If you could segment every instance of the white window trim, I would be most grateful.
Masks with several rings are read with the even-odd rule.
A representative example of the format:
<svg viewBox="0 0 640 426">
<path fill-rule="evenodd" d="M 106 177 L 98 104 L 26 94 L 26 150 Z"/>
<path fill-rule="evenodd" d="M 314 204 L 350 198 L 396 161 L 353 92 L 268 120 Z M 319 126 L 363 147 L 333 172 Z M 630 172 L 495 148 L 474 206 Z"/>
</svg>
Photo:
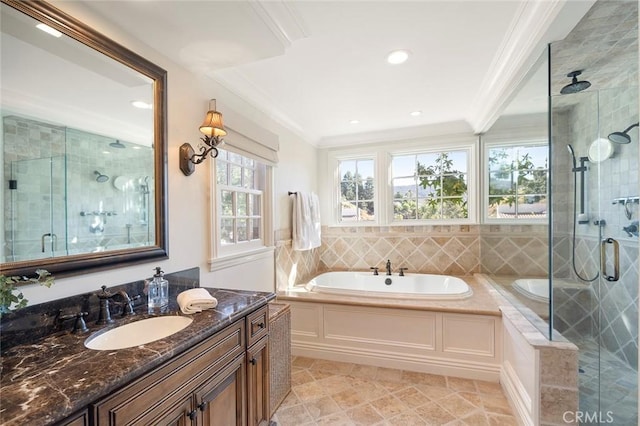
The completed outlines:
<svg viewBox="0 0 640 426">
<path fill-rule="evenodd" d="M 378 177 L 379 170 L 378 166 L 380 162 L 376 153 L 369 150 L 364 152 L 359 150 L 349 153 L 342 153 L 335 155 L 329 154 L 328 166 L 329 165 L 328 175 L 332 177 L 331 196 L 331 222 L 330 226 L 345 227 L 349 227 L 376 226 L 380 223 L 379 212 L 380 201 L 379 197 L 380 191 L 378 186 L 380 181 Z M 374 196 L 375 220 L 371 221 L 364 221 L 342 222 L 340 216 L 340 211 L 341 195 L 339 190 L 341 182 L 339 167 L 340 162 L 351 160 L 374 160 Z"/>
<path fill-rule="evenodd" d="M 346 149 L 336 149 L 328 152 L 327 173 L 332 183 L 329 190 L 331 214 L 327 226 L 332 227 L 401 226 L 414 226 L 456 224 L 477 224 L 479 220 L 479 197 L 478 193 L 480 188 L 479 179 L 481 174 L 479 164 L 479 141 L 477 136 L 461 135 L 439 137 L 436 141 L 432 140 L 419 139 L 399 142 L 390 142 L 383 146 L 379 145 Z M 468 150 L 468 218 L 462 219 L 432 220 L 416 220 L 394 221 L 392 200 L 393 194 L 391 175 L 391 156 L 396 155 L 411 154 L 427 152 L 459 151 Z M 341 160 L 373 159 L 375 174 L 374 203 L 376 211 L 374 221 L 352 222 L 340 222 L 339 211 L 340 194 L 338 190 L 341 179 L 338 166 Z M 391 144 L 394 149 L 388 149 Z"/>
<path fill-rule="evenodd" d="M 526 146 L 543 145 L 548 145 L 548 140 L 545 138 L 512 139 L 508 139 L 502 138 L 498 140 L 490 141 L 483 141 L 482 146 L 482 174 L 481 178 L 483 191 L 482 192 L 482 198 L 481 207 L 482 211 L 481 215 L 483 223 L 490 224 L 501 224 L 524 225 L 531 224 L 540 225 L 549 223 L 550 196 L 549 192 L 550 186 L 550 178 L 549 180 L 550 169 L 548 169 L 547 188 L 547 198 L 548 208 L 546 217 L 537 219 L 529 218 L 518 218 L 514 219 L 492 218 L 488 217 L 489 199 L 489 182 L 488 175 L 489 169 L 488 156 L 488 152 L 491 148 L 500 147 Z"/>
<path fill-rule="evenodd" d="M 240 249 L 236 250 L 227 249 L 222 250 L 219 236 L 221 213 L 218 187 L 217 182 L 217 163 L 214 159 L 210 168 L 210 246 L 209 271 L 216 271 L 257 259 L 266 253 L 273 253 L 274 249 L 273 223 L 274 187 L 273 166 L 265 163 L 265 187 L 263 191 L 262 202 L 263 221 L 262 232 L 262 244 L 239 243 Z"/>
<path fill-rule="evenodd" d="M 468 217 L 459 219 L 428 219 L 422 220 L 418 219 L 396 220 L 393 219 L 393 205 L 390 200 L 387 206 L 387 212 L 389 220 L 389 226 L 409 226 L 414 225 L 418 226 L 429 225 L 456 224 L 472 224 L 476 223 L 477 213 L 477 188 L 478 188 L 476 176 L 477 152 L 477 143 L 474 139 L 473 143 L 468 142 L 441 144 L 443 145 L 433 145 L 428 147 L 398 150 L 388 152 L 387 192 L 391 201 L 393 192 L 393 186 L 391 170 L 391 160 L 393 156 L 408 155 L 413 155 L 425 153 L 436 153 L 456 151 L 467 151 L 467 199 Z"/>
</svg>

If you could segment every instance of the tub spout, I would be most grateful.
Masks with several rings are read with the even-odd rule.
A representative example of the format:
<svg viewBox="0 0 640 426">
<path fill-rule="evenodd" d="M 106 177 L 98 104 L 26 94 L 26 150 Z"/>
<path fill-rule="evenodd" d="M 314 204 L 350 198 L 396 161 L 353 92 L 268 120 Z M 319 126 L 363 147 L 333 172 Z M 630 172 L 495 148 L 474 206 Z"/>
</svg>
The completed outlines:
<svg viewBox="0 0 640 426">
<path fill-rule="evenodd" d="M 387 260 L 386 265 L 386 275 L 392 275 L 392 269 L 390 260 Z"/>
</svg>

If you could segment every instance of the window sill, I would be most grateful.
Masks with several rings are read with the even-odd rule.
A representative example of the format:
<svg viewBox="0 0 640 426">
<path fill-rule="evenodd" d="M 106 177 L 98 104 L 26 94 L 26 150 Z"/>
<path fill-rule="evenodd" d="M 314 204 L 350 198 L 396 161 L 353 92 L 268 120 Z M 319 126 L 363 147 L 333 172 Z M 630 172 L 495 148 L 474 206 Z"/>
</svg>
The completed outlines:
<svg viewBox="0 0 640 426">
<path fill-rule="evenodd" d="M 272 257 L 276 247 L 263 247 L 260 248 L 240 253 L 230 255 L 214 259 L 210 259 L 208 263 L 210 264 L 209 271 L 212 272 L 217 271 L 244 264 L 261 259 Z"/>
</svg>

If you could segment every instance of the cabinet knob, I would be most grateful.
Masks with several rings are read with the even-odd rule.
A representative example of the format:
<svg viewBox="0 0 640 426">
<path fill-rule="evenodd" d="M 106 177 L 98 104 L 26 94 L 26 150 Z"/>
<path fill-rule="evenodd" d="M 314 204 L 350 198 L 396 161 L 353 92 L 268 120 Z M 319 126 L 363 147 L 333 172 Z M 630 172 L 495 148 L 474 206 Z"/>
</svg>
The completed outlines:
<svg viewBox="0 0 640 426">
<path fill-rule="evenodd" d="M 190 420 L 194 421 L 197 417 L 197 409 L 196 411 L 195 409 L 190 412 L 189 411 L 188 417 L 189 415 Z"/>
<path fill-rule="evenodd" d="M 255 357 L 252 357 L 250 361 L 250 362 L 252 365 L 256 365 L 257 363 L 257 361 Z"/>
<path fill-rule="evenodd" d="M 199 410 L 204 412 L 205 411 L 208 404 L 208 402 L 204 401 L 202 401 L 198 406 L 198 408 Z"/>
</svg>

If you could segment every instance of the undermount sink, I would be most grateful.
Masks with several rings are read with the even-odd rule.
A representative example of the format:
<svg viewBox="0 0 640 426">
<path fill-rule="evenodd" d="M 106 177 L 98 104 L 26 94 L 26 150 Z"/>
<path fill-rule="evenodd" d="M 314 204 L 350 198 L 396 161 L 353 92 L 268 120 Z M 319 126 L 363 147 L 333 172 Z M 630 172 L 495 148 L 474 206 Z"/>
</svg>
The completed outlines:
<svg viewBox="0 0 640 426">
<path fill-rule="evenodd" d="M 179 316 L 159 316 L 133 322 L 102 332 L 98 332 L 88 337 L 84 343 L 85 347 L 95 350 L 112 350 L 128 348 L 137 346 L 152 342 L 169 336 L 182 330 L 192 323 L 192 319 L 187 317 Z"/>
</svg>

